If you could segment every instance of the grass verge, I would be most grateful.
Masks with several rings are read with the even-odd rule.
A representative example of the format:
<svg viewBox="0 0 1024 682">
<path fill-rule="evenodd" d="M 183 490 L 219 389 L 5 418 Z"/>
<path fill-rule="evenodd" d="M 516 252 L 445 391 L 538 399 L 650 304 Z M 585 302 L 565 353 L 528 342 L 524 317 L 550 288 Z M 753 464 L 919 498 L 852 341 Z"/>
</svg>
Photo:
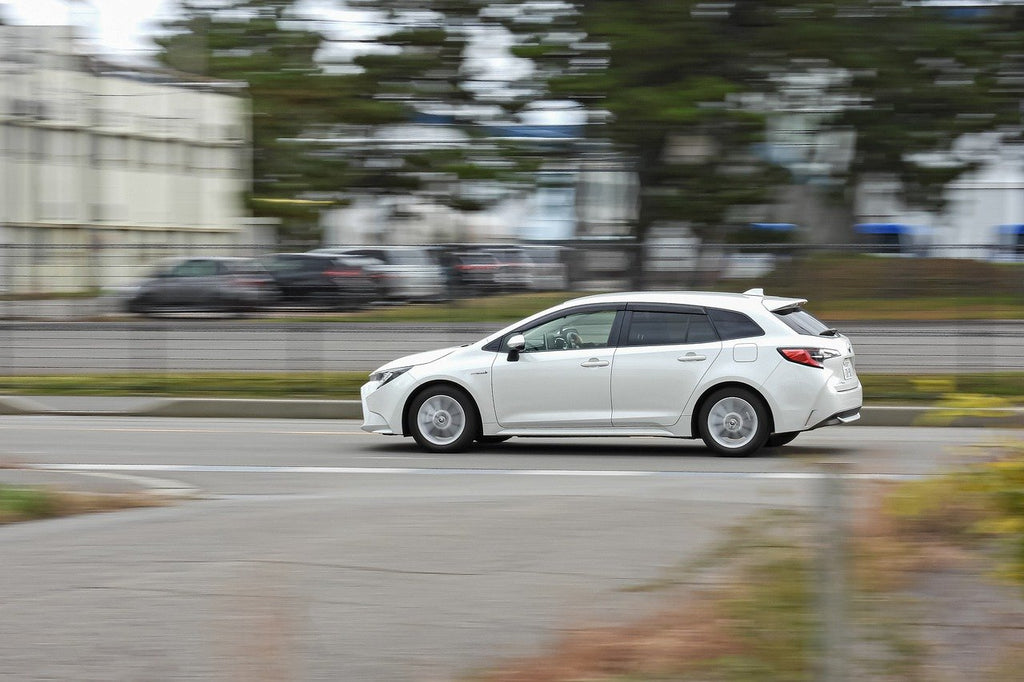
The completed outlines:
<svg viewBox="0 0 1024 682">
<path fill-rule="evenodd" d="M 134 396 L 306 399 L 359 399 L 359 386 L 367 380 L 368 372 L 304 373 L 231 373 L 220 372 L 186 374 L 122 373 L 79 375 L 42 376 L 0 376 L 0 393 L 31 395 Z"/>
<path fill-rule="evenodd" d="M 138 494 L 107 494 L 64 491 L 43 487 L 29 486 L 25 487 L 0 484 L 0 525 L 27 521 L 133 508 L 159 506 L 161 501 L 150 496 Z"/>
<path fill-rule="evenodd" d="M 979 296 L 912 297 L 888 296 L 881 305 L 878 298 L 815 297 L 813 289 L 769 289 L 768 294 L 811 299 L 807 307 L 815 316 L 842 326 L 841 322 L 876 321 L 1019 320 L 1024 318 L 1024 297 L 1017 295 Z M 471 323 L 499 325 L 514 322 L 539 311 L 566 301 L 599 292 L 567 292 L 532 293 L 465 299 L 442 303 L 405 305 L 345 313 L 318 313 L 277 315 L 272 311 L 249 320 L 262 323 L 270 321 L 289 322 L 438 323 Z M 729 284 L 714 290 L 738 293 L 758 284 L 752 282 L 750 286 Z"/>
<path fill-rule="evenodd" d="M 985 461 L 946 475 L 903 484 L 847 483 L 869 504 L 857 504 L 844 529 L 845 572 L 843 666 L 845 679 L 900 680 L 979 680 L 1000 682 L 1019 679 L 1024 632 L 1020 625 L 1024 605 L 1024 443 L 1010 444 L 981 449 Z M 632 591 L 658 593 L 659 612 L 627 625 L 607 627 L 583 626 L 569 630 L 541 655 L 505 661 L 462 678 L 474 682 L 684 682 L 795 681 L 821 679 L 823 615 L 819 599 L 826 578 L 821 569 L 824 529 L 812 512 L 778 511 L 759 514 L 733 529 L 728 539 L 702 560 L 678 567 Z"/>
<path fill-rule="evenodd" d="M 628 625 L 608 627 L 582 627 L 566 632 L 547 652 L 535 657 L 501 662 L 493 669 L 466 676 L 467 682 L 664 682 L 801 681 L 819 678 L 818 635 L 822 627 L 816 606 L 817 582 L 813 518 L 807 514 L 775 511 L 754 517 L 731 531 L 729 538 L 704 560 L 676 568 L 653 583 L 637 586 L 634 590 L 656 592 L 662 607 L 657 613 Z M 871 679 L 887 679 L 876 675 L 879 668 L 902 674 L 916 665 L 916 648 L 906 645 L 902 633 L 889 632 L 885 611 L 860 604 L 857 638 L 886 631 L 881 643 L 873 647 L 871 660 L 858 665 L 858 674 L 872 669 Z"/>
<path fill-rule="evenodd" d="M 217 372 L 180 374 L 128 373 L 40 376 L 0 376 L 0 393 L 31 395 L 209 397 L 354 400 L 359 398 L 359 387 L 366 381 L 368 372 L 291 372 L 269 373 L 247 372 Z M 1024 372 L 953 375 L 861 375 L 867 404 L 952 404 L 970 395 L 979 407 L 1024 405 Z"/>
<path fill-rule="evenodd" d="M 300 314 L 277 318 L 270 312 L 267 317 L 252 318 L 261 322 L 277 319 L 287 322 L 307 321 L 342 321 L 372 323 L 387 322 L 399 323 L 404 322 L 438 323 L 447 322 L 474 323 L 511 323 L 544 309 L 589 293 L 563 292 L 542 292 L 463 299 L 440 303 L 424 303 L 386 307 L 340 314 L 336 313 L 312 314 L 306 317 Z"/>
</svg>

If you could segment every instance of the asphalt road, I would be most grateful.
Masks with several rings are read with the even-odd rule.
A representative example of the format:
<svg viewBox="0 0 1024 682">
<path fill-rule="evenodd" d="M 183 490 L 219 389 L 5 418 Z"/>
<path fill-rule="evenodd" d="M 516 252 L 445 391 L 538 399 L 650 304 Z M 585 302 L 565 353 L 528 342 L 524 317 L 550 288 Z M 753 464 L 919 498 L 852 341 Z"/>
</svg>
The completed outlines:
<svg viewBox="0 0 1024 682">
<path fill-rule="evenodd" d="M 410 441 L 361 433 L 356 422 L 35 417 L 0 417 L 0 461 L 32 463 L 77 472 L 68 476 L 134 476 L 201 490 L 201 498 L 167 507 L 0 527 L 0 679 L 165 680 L 255 679 L 423 681 L 446 680 L 504 657 L 536 652 L 566 627 L 625 620 L 663 605 L 663 592 L 627 589 L 656 580 L 711 548 L 725 529 L 769 508 L 816 509 L 822 462 L 849 463 L 849 505 L 864 500 L 864 487 L 876 480 L 925 475 L 977 456 L 973 447 L 1011 437 L 1010 433 L 970 429 L 833 428 L 802 434 L 792 445 L 762 457 L 737 460 L 712 457 L 698 442 L 649 439 L 516 440 L 458 456 L 431 456 L 415 450 Z"/>
<path fill-rule="evenodd" d="M 183 371 L 369 371 L 397 357 L 418 351 L 473 342 L 502 327 L 496 324 L 450 324 L 267 323 L 256 320 L 172 319 L 126 323 L 0 322 L 0 374 L 53 374 L 122 371 L 176 372 Z M 919 373 L 1004 371 L 1024 368 L 1024 322 L 884 323 L 850 323 L 838 325 L 854 342 L 860 372 Z"/>
</svg>

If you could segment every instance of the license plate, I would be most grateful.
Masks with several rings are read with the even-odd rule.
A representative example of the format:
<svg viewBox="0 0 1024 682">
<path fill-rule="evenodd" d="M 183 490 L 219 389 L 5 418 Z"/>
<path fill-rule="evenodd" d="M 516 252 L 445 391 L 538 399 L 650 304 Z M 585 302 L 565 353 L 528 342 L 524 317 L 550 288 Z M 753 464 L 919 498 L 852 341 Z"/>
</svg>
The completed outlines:
<svg viewBox="0 0 1024 682">
<path fill-rule="evenodd" d="M 851 360 L 847 359 L 843 361 L 843 376 L 846 381 L 853 379 L 854 375 L 854 371 L 853 366 Z"/>
</svg>

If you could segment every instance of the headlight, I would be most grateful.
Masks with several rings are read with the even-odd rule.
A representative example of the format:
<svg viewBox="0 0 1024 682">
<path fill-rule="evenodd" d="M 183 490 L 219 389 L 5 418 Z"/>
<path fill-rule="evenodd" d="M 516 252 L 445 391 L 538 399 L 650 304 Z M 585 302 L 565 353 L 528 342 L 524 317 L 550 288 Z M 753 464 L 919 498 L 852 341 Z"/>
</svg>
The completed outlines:
<svg viewBox="0 0 1024 682">
<path fill-rule="evenodd" d="M 385 385 L 394 379 L 408 371 L 412 367 L 401 367 L 384 370 L 380 370 L 370 374 L 369 379 L 371 382 L 376 381 L 380 382 L 380 387 Z"/>
</svg>

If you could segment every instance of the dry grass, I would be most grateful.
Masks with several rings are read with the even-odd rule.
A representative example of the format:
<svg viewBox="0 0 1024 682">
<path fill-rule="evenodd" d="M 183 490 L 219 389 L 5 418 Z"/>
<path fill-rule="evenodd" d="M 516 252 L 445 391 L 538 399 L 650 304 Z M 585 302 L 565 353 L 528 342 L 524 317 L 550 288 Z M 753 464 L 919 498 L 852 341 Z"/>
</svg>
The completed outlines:
<svg viewBox="0 0 1024 682">
<path fill-rule="evenodd" d="M 710 597 L 686 602 L 636 623 L 618 627 L 582 628 L 567 633 L 545 654 L 532 658 L 507 662 L 478 678 L 482 682 L 550 682 L 611 680 L 624 678 L 655 679 L 696 669 L 701 661 L 736 655 L 744 648 L 733 632 L 728 618 L 722 615 Z"/>
<path fill-rule="evenodd" d="M 867 592 L 884 593 L 906 588 L 918 574 L 931 570 L 954 568 L 963 564 L 968 555 L 964 549 L 949 542 L 948 528 L 940 532 L 943 523 L 936 519 L 913 518 L 900 516 L 893 510 L 912 504 L 898 487 L 891 484 L 876 484 L 865 491 L 871 502 L 852 517 L 850 538 L 851 566 L 856 587 Z M 950 501 L 949 506 L 937 507 L 942 516 L 962 522 L 968 518 L 967 511 L 973 518 L 974 511 Z"/>
<path fill-rule="evenodd" d="M 547 651 L 535 656 L 501 662 L 492 669 L 467 678 L 476 682 L 594 682 L 662 680 L 716 680 L 747 679 L 792 681 L 810 679 L 812 664 L 809 643 L 811 600 L 808 551 L 792 541 L 786 521 L 801 525 L 794 514 L 766 514 L 732 530 L 726 540 L 707 559 L 678 567 L 662 578 L 625 590 L 629 592 L 658 592 L 665 606 L 650 616 L 619 626 L 584 626 L 565 632 Z M 694 582 L 705 587 L 693 590 Z"/>
<path fill-rule="evenodd" d="M 997 562 L 990 542 L 981 541 L 973 530 L 992 506 L 977 496 L 977 487 L 967 473 L 913 484 L 861 484 L 855 492 L 862 502 L 849 518 L 847 553 L 848 678 L 901 681 L 961 679 L 972 670 L 973 679 L 997 682 L 1019 678 L 1024 629 L 1007 624 L 1008 613 L 1024 612 L 1024 602 L 1018 589 L 992 580 Z M 492 669 L 467 678 L 477 682 L 623 682 L 814 679 L 820 626 L 817 597 L 820 575 L 815 569 L 822 533 L 813 517 L 786 517 L 770 516 L 749 521 L 705 561 L 679 568 L 681 572 L 644 585 L 643 591 L 664 591 L 669 606 L 648 617 L 619 627 L 583 627 L 567 632 L 546 651 L 536 656 L 501 662 Z M 686 584 L 706 583 L 692 574 L 715 575 L 717 585 L 694 593 Z M 954 638 L 958 645 L 952 649 L 944 638 Z"/>
<path fill-rule="evenodd" d="M 135 508 L 163 506 L 169 502 L 165 499 L 141 493 L 113 494 L 66 491 L 45 487 L 19 487 L 0 485 L 0 525 L 42 519 L 121 510 Z"/>
</svg>

